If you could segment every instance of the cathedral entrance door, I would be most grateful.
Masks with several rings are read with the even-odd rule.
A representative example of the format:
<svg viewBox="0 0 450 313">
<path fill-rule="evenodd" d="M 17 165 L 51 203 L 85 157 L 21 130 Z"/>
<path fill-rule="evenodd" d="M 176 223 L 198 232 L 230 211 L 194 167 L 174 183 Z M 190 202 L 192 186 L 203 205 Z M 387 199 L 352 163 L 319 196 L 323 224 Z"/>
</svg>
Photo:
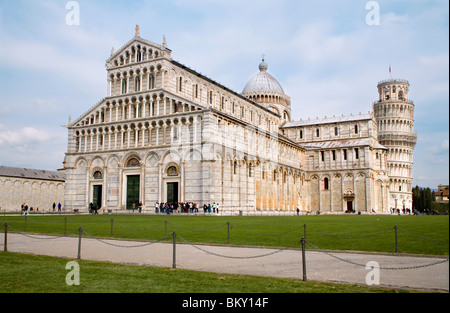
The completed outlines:
<svg viewBox="0 0 450 313">
<path fill-rule="evenodd" d="M 353 201 L 348 200 L 347 203 L 347 211 L 349 212 L 353 212 Z"/>
<path fill-rule="evenodd" d="M 99 209 L 102 207 L 102 185 L 94 185 L 93 188 L 93 201 L 92 201 L 95 206 Z"/>
<path fill-rule="evenodd" d="M 133 209 L 133 208 L 137 210 L 138 208 L 139 203 L 140 199 L 140 175 L 131 175 L 127 176 L 127 184 L 126 209 L 129 210 Z"/>
<path fill-rule="evenodd" d="M 170 203 L 178 202 L 178 182 L 175 182 L 171 183 L 167 183 L 167 202 Z"/>
</svg>

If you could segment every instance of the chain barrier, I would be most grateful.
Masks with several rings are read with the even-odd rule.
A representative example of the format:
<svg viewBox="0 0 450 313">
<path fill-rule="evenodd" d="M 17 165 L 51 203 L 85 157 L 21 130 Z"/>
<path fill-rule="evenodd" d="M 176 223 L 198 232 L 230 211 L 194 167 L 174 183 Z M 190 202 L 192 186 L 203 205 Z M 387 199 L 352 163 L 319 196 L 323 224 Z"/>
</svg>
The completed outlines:
<svg viewBox="0 0 450 313">
<path fill-rule="evenodd" d="M 375 234 L 352 237 L 339 236 L 326 233 L 315 229 L 305 224 L 307 228 L 324 235 L 327 236 L 342 239 L 359 239 L 375 237 L 388 232 L 392 231 L 394 228 L 376 233 Z"/>
<path fill-rule="evenodd" d="M 161 239 L 157 241 L 147 243 L 136 245 L 119 245 L 108 242 L 100 238 L 96 237 L 84 230 L 81 231 L 85 233 L 89 236 L 93 239 L 94 239 L 104 244 L 105 244 L 116 247 L 127 248 L 138 248 L 147 246 L 161 242 L 165 240 L 166 239 Z"/>
<path fill-rule="evenodd" d="M 69 219 L 67 219 L 67 222 L 73 224 L 80 226 L 96 226 L 108 224 L 111 222 L 109 221 L 108 221 L 101 223 L 87 224 L 74 222 Z"/>
<path fill-rule="evenodd" d="M 188 231 L 197 232 L 201 232 L 215 230 L 223 227 L 227 225 L 227 223 L 224 224 L 219 226 L 214 227 L 207 229 L 201 230 L 197 230 L 189 229 L 184 227 L 178 226 L 172 223 L 168 222 L 166 223 L 169 224 L 175 227 L 175 228 L 179 228 Z"/>
<path fill-rule="evenodd" d="M 448 257 L 447 259 L 437 261 L 429 264 L 412 266 L 402 267 L 379 267 L 379 269 L 386 270 L 404 270 L 415 269 L 424 268 L 444 263 L 449 261 Z M 354 265 L 364 267 L 365 269 L 366 265 L 364 264 L 356 263 L 356 262 L 339 257 L 333 254 L 318 247 L 307 241 L 306 242 L 307 244 L 311 246 L 318 251 L 340 261 Z"/>
<path fill-rule="evenodd" d="M 48 225 L 59 223 L 60 223 L 60 221 L 48 222 L 49 223 L 45 222 L 38 222 L 33 220 L 35 219 L 29 219 L 28 217 L 27 221 L 30 222 L 37 224 Z"/>
<path fill-rule="evenodd" d="M 448 243 L 450 241 L 446 240 L 441 240 L 433 239 L 425 237 L 418 235 L 415 234 L 401 228 L 397 226 L 397 230 L 398 229 L 413 236 L 426 240 L 438 242 Z"/>
<path fill-rule="evenodd" d="M 239 257 L 235 256 L 230 256 L 224 255 L 209 251 L 191 243 L 182 237 L 177 234 L 176 236 L 186 243 L 199 250 L 206 253 L 214 256 L 226 258 L 231 259 L 254 259 L 261 258 L 276 254 L 284 251 L 291 248 L 296 245 L 300 243 L 302 241 L 298 241 L 291 245 L 287 247 L 280 249 L 264 254 L 256 256 Z"/>
<path fill-rule="evenodd" d="M 24 232 L 22 232 L 17 230 L 9 224 L 8 225 L 8 229 L 11 228 L 15 233 L 34 239 L 43 240 L 47 239 L 48 240 L 58 239 L 64 237 L 68 236 L 66 235 L 48 235 L 44 238 L 42 237 L 37 237 Z M 68 234 L 74 234 L 78 232 L 78 230 L 75 231 Z"/>
<path fill-rule="evenodd" d="M 125 225 L 121 223 L 116 221 L 117 220 L 114 220 L 114 224 L 117 224 L 125 228 L 132 230 L 137 230 L 144 231 L 154 229 L 162 226 L 160 225 L 162 224 L 159 224 L 155 226 L 147 228 L 133 228 Z M 108 223 L 110 223 L 109 221 Z"/>
<path fill-rule="evenodd" d="M 298 230 L 304 227 L 303 225 L 295 229 L 288 231 L 279 233 L 267 234 L 257 233 L 246 230 L 236 226 L 235 225 L 230 223 L 230 227 L 231 226 L 242 231 L 252 234 L 262 236 L 275 236 L 287 234 Z"/>
</svg>

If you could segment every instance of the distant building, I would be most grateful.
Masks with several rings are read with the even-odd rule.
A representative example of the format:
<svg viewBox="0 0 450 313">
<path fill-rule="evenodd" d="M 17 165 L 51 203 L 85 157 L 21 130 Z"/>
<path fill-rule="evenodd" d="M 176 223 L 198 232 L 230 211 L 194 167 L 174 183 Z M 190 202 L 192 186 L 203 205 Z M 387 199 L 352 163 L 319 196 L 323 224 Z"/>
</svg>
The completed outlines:
<svg viewBox="0 0 450 313">
<path fill-rule="evenodd" d="M 436 197 L 436 202 L 441 203 L 449 203 L 449 185 L 439 185 L 438 187 L 438 191 L 435 193 Z"/>
<path fill-rule="evenodd" d="M 0 207 L 1 211 L 13 211 L 21 209 L 22 204 L 26 204 L 35 210 L 44 211 L 52 210 L 53 203 L 63 205 L 65 185 L 65 172 L 30 169 L 10 167 L 0 166 Z"/>
</svg>

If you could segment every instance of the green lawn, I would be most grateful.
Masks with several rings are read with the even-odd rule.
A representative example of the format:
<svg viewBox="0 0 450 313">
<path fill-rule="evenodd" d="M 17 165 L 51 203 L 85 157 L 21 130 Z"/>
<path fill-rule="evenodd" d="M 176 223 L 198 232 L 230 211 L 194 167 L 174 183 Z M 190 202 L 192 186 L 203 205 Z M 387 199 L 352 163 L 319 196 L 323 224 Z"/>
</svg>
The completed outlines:
<svg viewBox="0 0 450 313">
<path fill-rule="evenodd" d="M 64 234 L 65 226 L 67 234 L 73 234 L 81 227 L 85 232 L 84 236 L 111 237 L 111 219 L 113 219 L 113 237 L 120 238 L 150 240 L 162 240 L 166 233 L 169 241 L 174 231 L 185 240 L 194 243 L 228 244 L 228 221 L 230 225 L 230 244 L 238 245 L 288 247 L 300 241 L 304 234 L 306 223 L 306 239 L 310 243 L 309 248 L 313 245 L 321 249 L 384 252 L 395 252 L 395 236 L 394 225 L 398 225 L 398 248 L 400 253 L 436 255 L 449 255 L 449 216 L 341 216 L 245 217 L 197 216 L 173 216 L 164 215 L 154 216 L 133 214 L 135 215 L 89 215 L 67 216 L 67 225 L 64 216 L 28 216 L 26 226 L 27 232 L 51 234 Z M 25 231 L 25 217 L 0 216 L 0 228 L 7 222 L 11 231 L 17 230 L 21 232 Z"/>
<path fill-rule="evenodd" d="M 184 270 L 125 265 L 82 260 L 78 262 L 80 269 L 80 286 L 67 286 L 66 277 L 70 271 L 65 269 L 68 259 L 43 256 L 28 255 L 6 252 L 0 252 L 0 293 L 365 293 L 385 293 L 412 292 L 403 290 L 353 285 L 324 283 L 312 281 L 308 282 L 292 279 L 283 279 L 238 275 L 219 274 Z"/>
</svg>

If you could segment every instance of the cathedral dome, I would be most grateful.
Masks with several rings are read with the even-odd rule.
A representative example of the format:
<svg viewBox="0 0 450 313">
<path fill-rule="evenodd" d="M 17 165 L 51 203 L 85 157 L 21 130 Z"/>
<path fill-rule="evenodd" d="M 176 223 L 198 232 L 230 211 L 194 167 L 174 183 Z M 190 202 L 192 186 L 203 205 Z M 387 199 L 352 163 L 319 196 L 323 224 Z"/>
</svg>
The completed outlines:
<svg viewBox="0 0 450 313">
<path fill-rule="evenodd" d="M 243 95 L 258 94 L 265 94 L 269 93 L 278 94 L 284 94 L 284 91 L 279 82 L 271 75 L 267 71 L 268 67 L 267 63 L 263 59 L 259 66 L 260 72 L 250 79 L 250 80 L 245 87 L 242 93 Z"/>
</svg>

